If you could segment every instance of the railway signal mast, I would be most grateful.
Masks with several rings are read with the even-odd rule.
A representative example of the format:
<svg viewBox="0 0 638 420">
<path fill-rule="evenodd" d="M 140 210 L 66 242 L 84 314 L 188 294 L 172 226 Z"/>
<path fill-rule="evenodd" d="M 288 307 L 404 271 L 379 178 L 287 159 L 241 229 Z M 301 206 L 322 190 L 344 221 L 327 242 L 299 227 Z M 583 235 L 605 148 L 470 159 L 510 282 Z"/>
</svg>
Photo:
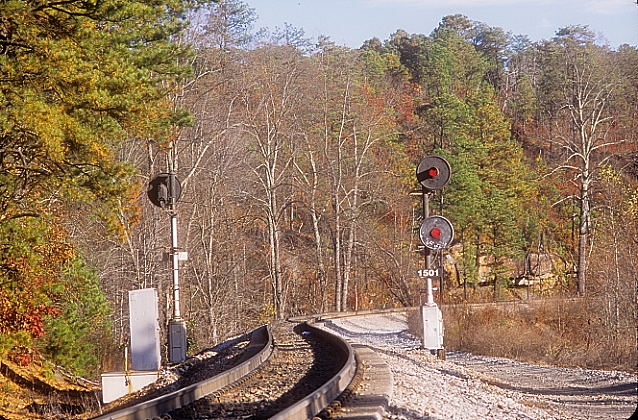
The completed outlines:
<svg viewBox="0 0 638 420">
<path fill-rule="evenodd" d="M 446 357 L 443 345 L 443 324 L 442 313 L 434 301 L 432 283 L 433 278 L 442 278 L 443 266 L 436 267 L 433 263 L 433 253 L 447 248 L 451 245 L 454 235 L 453 225 L 445 217 L 436 215 L 430 216 L 429 202 L 431 193 L 442 188 L 449 182 L 451 175 L 451 169 L 449 164 L 443 157 L 431 155 L 424 158 L 416 168 L 416 178 L 423 188 L 421 192 L 423 203 L 423 219 L 419 231 L 419 236 L 424 248 L 424 262 L 425 268 L 419 271 L 419 276 L 426 279 L 427 294 L 426 301 L 421 308 L 423 331 L 422 347 L 436 353 L 441 358 Z"/>
<path fill-rule="evenodd" d="M 181 193 L 181 185 L 174 172 L 169 173 L 162 173 L 156 176 L 149 184 L 147 193 L 150 200 L 153 204 L 169 212 L 171 224 L 171 245 L 173 288 L 173 314 L 172 318 L 168 323 L 168 333 L 169 359 L 170 363 L 180 363 L 186 359 L 187 342 L 186 333 L 186 325 L 185 320 L 181 318 L 180 307 L 179 268 L 179 260 L 186 260 L 186 252 L 179 252 L 177 240 L 177 219 L 176 204 L 180 197 Z"/>
</svg>

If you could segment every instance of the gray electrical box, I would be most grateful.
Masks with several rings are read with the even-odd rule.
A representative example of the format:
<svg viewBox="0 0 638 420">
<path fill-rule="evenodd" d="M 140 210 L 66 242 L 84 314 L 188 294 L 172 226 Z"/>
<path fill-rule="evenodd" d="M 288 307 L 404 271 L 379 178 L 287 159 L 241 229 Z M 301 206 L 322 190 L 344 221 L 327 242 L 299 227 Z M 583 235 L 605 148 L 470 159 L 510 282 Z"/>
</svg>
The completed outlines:
<svg viewBox="0 0 638 420">
<path fill-rule="evenodd" d="M 436 350 L 443 349 L 443 334 L 444 336 L 442 313 L 436 304 L 432 305 L 425 305 L 421 307 L 423 324 L 423 348 L 430 350 Z"/>
<path fill-rule="evenodd" d="M 131 366 L 133 370 L 151 371 L 159 369 L 161 364 L 160 347 L 160 333 L 158 307 L 158 298 L 156 288 L 148 288 L 129 291 L 129 317 L 131 340 Z"/>
<path fill-rule="evenodd" d="M 186 359 L 187 346 L 186 327 L 185 321 L 180 319 L 181 320 L 170 320 L 168 325 L 169 333 L 169 359 L 170 363 L 180 363 Z"/>
</svg>

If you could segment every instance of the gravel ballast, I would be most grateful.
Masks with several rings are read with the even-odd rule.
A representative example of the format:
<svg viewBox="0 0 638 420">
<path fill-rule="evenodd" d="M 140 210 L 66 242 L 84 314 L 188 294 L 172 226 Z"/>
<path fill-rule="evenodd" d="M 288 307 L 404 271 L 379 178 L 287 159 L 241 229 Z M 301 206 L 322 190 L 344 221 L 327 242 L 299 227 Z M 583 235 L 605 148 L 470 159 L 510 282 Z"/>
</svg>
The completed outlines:
<svg viewBox="0 0 638 420">
<path fill-rule="evenodd" d="M 405 315 L 397 313 L 348 317 L 324 321 L 324 326 L 347 338 L 353 343 L 364 344 L 375 350 L 389 366 L 393 377 L 393 390 L 387 410 L 387 418 L 400 419 L 627 419 L 635 412 L 638 403 L 637 376 L 624 372 L 566 368 L 526 363 L 503 358 L 488 357 L 449 351 L 446 361 L 437 359 L 426 350 L 420 350 L 421 342 L 407 332 L 407 321 Z"/>
</svg>

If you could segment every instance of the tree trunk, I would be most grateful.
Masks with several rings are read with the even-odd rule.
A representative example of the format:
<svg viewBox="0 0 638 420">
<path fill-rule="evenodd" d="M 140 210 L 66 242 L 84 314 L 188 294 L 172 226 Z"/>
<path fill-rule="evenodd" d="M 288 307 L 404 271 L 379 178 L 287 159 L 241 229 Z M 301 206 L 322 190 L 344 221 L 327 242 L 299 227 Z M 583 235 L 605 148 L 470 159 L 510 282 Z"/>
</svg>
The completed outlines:
<svg viewBox="0 0 638 420">
<path fill-rule="evenodd" d="M 338 193 L 335 188 L 333 195 L 333 206 L 335 214 L 335 226 L 333 235 L 333 239 L 335 260 L 334 264 L 335 276 L 335 310 L 339 313 L 342 309 L 341 305 L 342 301 L 342 286 L 343 288 L 342 279 L 341 254 L 341 226 L 340 207 L 338 199 Z"/>
<path fill-rule="evenodd" d="M 341 300 L 341 309 L 346 312 L 347 308 L 348 289 L 351 275 L 355 238 L 356 222 L 358 210 L 359 185 L 361 170 L 362 156 L 359 156 L 358 139 L 357 131 L 355 128 L 353 136 L 354 145 L 353 154 L 356 162 L 354 177 L 354 185 L 352 189 L 352 198 L 350 206 L 350 215 L 348 223 L 348 236 L 344 259 L 344 265 L 343 282 Z"/>
<path fill-rule="evenodd" d="M 580 212 L 578 243 L 578 254 L 577 277 L 577 287 L 578 295 L 584 296 L 586 292 L 586 281 L 587 259 L 587 249 L 589 234 L 590 205 L 589 196 L 589 186 L 588 182 L 583 182 L 581 189 Z M 584 176 L 588 176 L 586 172 Z"/>
<path fill-rule="evenodd" d="M 271 279 L 273 290 L 273 301 L 275 309 L 275 314 L 277 319 L 283 319 L 285 311 L 285 302 L 283 294 L 283 288 L 281 272 L 280 249 L 280 236 L 279 227 L 276 219 L 277 203 L 274 190 L 274 185 L 270 191 L 268 215 L 269 243 L 269 254 Z"/>
<path fill-rule="evenodd" d="M 321 235 L 319 227 L 319 219 L 317 215 L 315 204 L 314 191 L 311 201 L 312 208 L 311 209 L 312 225 L 315 243 L 317 266 L 317 278 L 320 290 L 320 312 L 324 312 L 327 308 L 327 294 L 326 271 L 322 247 Z"/>
<path fill-rule="evenodd" d="M 327 310 L 328 304 L 328 300 L 326 272 L 322 243 L 321 231 L 319 227 L 320 217 L 317 208 L 317 194 L 319 182 L 319 175 L 313 153 L 309 153 L 309 159 L 312 170 L 312 183 L 304 176 L 311 189 L 310 194 L 310 210 L 315 247 L 317 264 L 317 273 L 316 275 L 320 290 L 320 312 Z"/>
</svg>

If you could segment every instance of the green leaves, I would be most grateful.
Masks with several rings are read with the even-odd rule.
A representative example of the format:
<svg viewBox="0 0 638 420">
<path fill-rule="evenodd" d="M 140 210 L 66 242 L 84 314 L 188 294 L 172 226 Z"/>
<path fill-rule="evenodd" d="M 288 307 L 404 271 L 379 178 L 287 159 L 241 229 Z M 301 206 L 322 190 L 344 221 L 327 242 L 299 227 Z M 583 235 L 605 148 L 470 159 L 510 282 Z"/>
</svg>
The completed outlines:
<svg viewBox="0 0 638 420">
<path fill-rule="evenodd" d="M 46 211 L 37 203 L 53 197 L 100 201 L 112 193 L 120 194 L 131 188 L 127 175 L 131 172 L 118 161 L 115 153 L 119 144 L 128 136 L 162 139 L 170 134 L 171 108 L 166 101 L 166 92 L 172 81 L 188 73 L 188 68 L 176 64 L 178 58 L 188 55 L 188 50 L 170 42 L 170 38 L 183 24 L 182 15 L 188 3 L 170 0 L 151 3 L 111 0 L 102 2 L 73 1 L 47 4 L 27 1 L 11 1 L 0 13 L 0 21 L 6 34 L 0 41 L 0 98 L 5 105 L 0 120 L 0 177 L 7 186 L 0 197 L 0 222 L 16 216 L 27 207 L 37 214 Z M 111 179 L 110 186 L 101 181 L 91 182 L 88 178 Z"/>
<path fill-rule="evenodd" d="M 46 220 L 27 218 L 0 223 L 0 337 L 18 345 L 18 336 L 22 339 L 21 346 L 29 347 L 30 340 L 44 335 L 44 318 L 58 313 L 52 298 L 56 283 L 65 266 L 73 257 L 73 247 L 58 240 L 61 236 L 61 232 L 48 226 Z M 12 347 L 4 347 L 3 352 L 10 352 Z"/>
<path fill-rule="evenodd" d="M 61 365 L 73 370 L 77 374 L 86 376 L 98 374 L 99 365 L 98 354 L 99 346 L 109 334 L 109 320 L 110 308 L 99 286 L 99 278 L 77 258 L 66 269 L 55 294 L 56 304 L 60 312 L 59 316 L 47 318 L 45 325 L 46 333 L 39 341 L 38 345 L 54 363 Z"/>
<path fill-rule="evenodd" d="M 0 332 L 7 352 L 17 343 L 28 347 L 31 340 L 41 337 L 49 330 L 45 347 L 54 355 L 76 357 L 90 350 L 79 342 L 89 333 L 88 326 L 104 315 L 103 301 L 95 277 L 79 266 L 72 246 L 66 242 L 67 235 L 57 227 L 60 218 L 67 216 L 69 206 L 86 202 L 103 219 L 107 230 L 117 233 L 134 210 L 138 186 L 132 180 L 133 168 L 117 156 L 123 141 L 136 137 L 162 142 L 169 140 L 175 126 L 188 123 L 189 118 L 181 111 L 174 113 L 167 94 L 177 81 L 189 73 L 190 67 L 178 64 L 190 55 L 190 50 L 170 40 L 185 24 L 184 12 L 196 2 L 178 0 L 130 1 L 123 0 L 44 2 L 32 0 L 9 0 L 2 3 L 0 14 Z M 58 293 L 61 288 L 76 295 Z"/>
</svg>

